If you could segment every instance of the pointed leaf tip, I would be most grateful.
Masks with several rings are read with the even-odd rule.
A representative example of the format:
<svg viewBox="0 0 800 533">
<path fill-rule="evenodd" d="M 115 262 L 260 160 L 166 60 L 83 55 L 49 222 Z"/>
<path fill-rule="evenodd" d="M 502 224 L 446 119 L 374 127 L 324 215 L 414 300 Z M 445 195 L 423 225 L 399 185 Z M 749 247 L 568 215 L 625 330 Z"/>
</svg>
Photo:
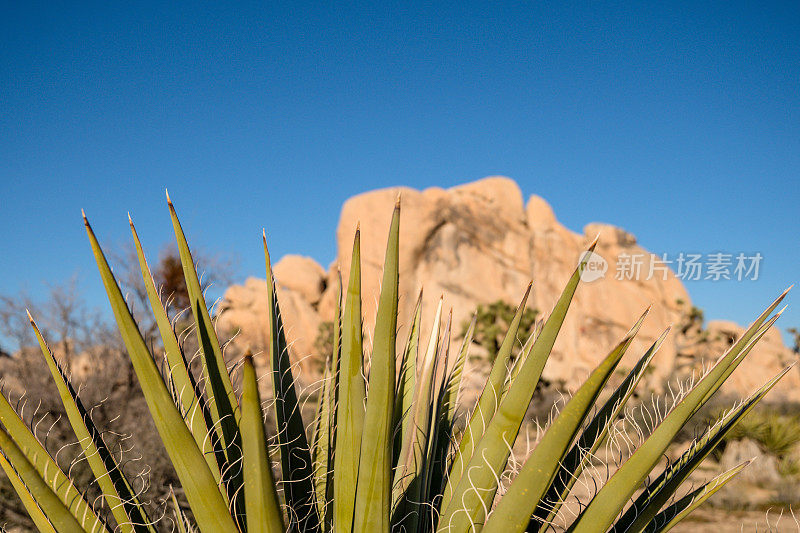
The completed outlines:
<svg viewBox="0 0 800 533">
<path fill-rule="evenodd" d="M 173 205 L 169 194 L 168 189 L 165 188 L 165 191 L 166 199 L 168 203 L 168 205 L 172 206 Z"/>
<path fill-rule="evenodd" d="M 81 214 L 85 225 L 89 225 L 87 217 L 83 208 L 81 210 Z"/>
<path fill-rule="evenodd" d="M 30 312 L 26 307 L 26 312 L 29 320 L 32 325 L 35 325 L 33 317 L 32 317 Z"/>
<path fill-rule="evenodd" d="M 587 249 L 589 252 L 594 251 L 594 250 L 598 243 L 600 238 L 601 232 L 598 232 L 598 233 L 594 239 L 592 240 Z"/>
</svg>

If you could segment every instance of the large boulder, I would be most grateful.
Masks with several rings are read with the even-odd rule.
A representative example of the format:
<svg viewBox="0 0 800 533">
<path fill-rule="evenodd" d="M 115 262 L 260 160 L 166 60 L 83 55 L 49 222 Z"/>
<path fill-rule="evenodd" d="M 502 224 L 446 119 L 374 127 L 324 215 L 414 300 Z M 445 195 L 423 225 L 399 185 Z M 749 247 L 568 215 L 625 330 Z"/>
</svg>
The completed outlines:
<svg viewBox="0 0 800 533">
<path fill-rule="evenodd" d="M 285 255 L 274 267 L 274 275 L 279 285 L 296 293 L 312 306 L 317 304 L 326 286 L 327 279 L 325 270 L 311 258 L 297 255 Z"/>
<path fill-rule="evenodd" d="M 368 344 L 374 323 L 388 228 L 394 204 L 401 196 L 399 338 L 404 341 L 418 292 L 424 287 L 423 324 L 429 324 L 439 297 L 444 296 L 445 310 L 453 309 L 454 333 L 458 334 L 478 304 L 502 300 L 516 305 L 530 281 L 534 282 L 528 306 L 547 316 L 590 241 L 599 235 L 596 253 L 607 266 L 604 275 L 579 287 L 543 378 L 572 391 L 650 305 L 650 313 L 621 367 L 629 367 L 668 325 L 682 323 L 692 302 L 681 281 L 670 270 L 651 269 L 651 256 L 627 231 L 607 224 L 589 223 L 581 235 L 561 225 L 544 199 L 534 195 L 525 203 L 518 185 L 508 178 L 492 177 L 449 189 L 432 188 L 421 191 L 403 187 L 373 191 L 353 197 L 344 203 L 337 230 L 338 253 L 327 274 L 310 259 L 289 255 L 274 267 L 279 297 L 295 359 L 302 360 L 316 352 L 315 342 L 320 324 L 333 319 L 340 268 L 344 284 L 348 282 L 353 239 L 357 226 L 361 231 L 362 285 L 365 340 Z M 225 294 L 220 326 L 240 331 L 237 341 L 240 345 L 264 343 L 265 311 L 262 281 L 248 280 L 244 286 L 232 286 Z M 748 368 L 758 368 L 758 372 L 737 371 L 726 389 L 737 395 L 748 393 L 778 371 L 793 354 L 782 344 L 778 332 L 770 332 L 762 345 L 752 352 Z M 673 374 L 685 343 L 681 331 L 673 331 L 655 359 L 649 382 L 656 391 Z M 775 393 L 789 399 L 800 399 L 800 379 L 791 373 Z M 693 347 L 692 360 L 716 357 L 726 346 L 715 341 Z M 633 255 L 643 258 L 640 275 L 632 280 L 620 275 L 623 263 Z M 712 323 L 713 336 L 736 335 L 742 330 L 737 325 Z M 489 366 L 478 364 L 475 368 L 482 372 Z M 263 296 L 245 294 L 254 290 Z"/>
</svg>

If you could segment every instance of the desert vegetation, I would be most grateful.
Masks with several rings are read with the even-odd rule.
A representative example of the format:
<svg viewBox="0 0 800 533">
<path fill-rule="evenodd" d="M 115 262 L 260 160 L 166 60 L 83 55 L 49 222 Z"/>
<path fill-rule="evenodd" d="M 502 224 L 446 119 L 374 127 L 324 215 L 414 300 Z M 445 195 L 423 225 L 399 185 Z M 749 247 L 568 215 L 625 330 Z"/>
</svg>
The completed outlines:
<svg viewBox="0 0 800 533">
<path fill-rule="evenodd" d="M 480 312 L 465 332 L 459 349 L 451 348 L 452 319 L 439 300 L 428 339 L 421 336 L 422 294 L 404 344 L 397 350 L 400 204 L 395 207 L 390 227 L 374 329 L 365 343 L 362 321 L 360 232 L 356 230 L 349 274 L 340 289 L 314 420 L 304 419 L 266 244 L 268 344 L 264 358 L 268 361 L 271 398 L 263 397 L 253 354 L 226 359 L 191 253 L 173 205 L 169 203 L 187 295 L 186 323 L 171 315 L 149 268 L 132 222 L 138 264 L 159 342 L 147 341 L 87 219 L 86 230 L 119 332 L 128 362 L 108 368 L 118 381 L 127 367 L 127 386 L 120 389 L 150 414 L 147 423 L 122 411 L 119 420 L 94 417 L 105 402 L 77 385 L 61 353 L 51 348 L 33 316 L 27 315 L 47 371 L 31 371 L 39 376 L 50 373 L 74 438 L 71 455 L 51 448 L 37 412 L 24 409 L 41 395 L 27 382 L 24 401 L 0 401 L 0 464 L 34 525 L 42 531 L 156 531 L 163 529 L 214 531 L 430 531 L 458 533 L 479 529 L 487 532 L 565 529 L 572 531 L 668 531 L 748 465 L 746 460 L 686 491 L 682 484 L 790 369 L 784 369 L 744 400 L 728 407 L 673 462 L 662 468 L 659 461 L 689 419 L 699 412 L 779 317 L 781 294 L 711 366 L 653 411 L 649 421 L 631 433 L 619 428 L 619 420 L 631 420 L 625 406 L 666 336 L 666 331 L 640 355 L 635 365 L 614 388 L 604 390 L 647 316 L 646 310 L 532 439 L 522 432 L 525 415 L 577 288 L 584 263 L 580 261 L 546 319 L 532 328 L 536 313 L 526 310 L 530 287 L 512 314 L 484 312 L 481 342 L 497 347 L 485 385 L 463 425 L 456 424 L 456 410 L 468 353 L 478 328 Z M 174 472 L 174 478 L 148 480 L 147 469 L 135 470 L 128 439 L 116 433 L 121 421 L 135 434 L 151 422 Z M 577 511 L 565 504 L 580 477 L 601 465 L 609 474 Z M 519 435 L 529 439 L 529 449 L 520 457 L 513 449 Z M 496 329 L 499 315 L 503 333 Z"/>
</svg>

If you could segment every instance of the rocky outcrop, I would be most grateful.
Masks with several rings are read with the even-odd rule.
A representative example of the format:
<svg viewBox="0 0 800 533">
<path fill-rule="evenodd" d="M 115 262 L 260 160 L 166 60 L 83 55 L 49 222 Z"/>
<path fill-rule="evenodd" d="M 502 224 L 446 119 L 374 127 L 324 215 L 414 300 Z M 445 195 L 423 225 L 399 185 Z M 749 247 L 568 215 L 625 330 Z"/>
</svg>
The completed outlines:
<svg viewBox="0 0 800 533">
<path fill-rule="evenodd" d="M 531 195 L 526 204 L 516 183 L 507 178 L 493 177 L 450 189 L 432 188 L 421 191 L 402 187 L 369 192 L 349 199 L 343 206 L 337 232 L 338 255 L 327 273 L 311 259 L 288 255 L 274 266 L 278 295 L 294 357 L 301 361 L 316 351 L 314 344 L 321 322 L 332 320 L 338 283 L 337 265 L 347 284 L 353 235 L 360 221 L 361 234 L 364 332 L 373 330 L 386 238 L 391 212 L 399 194 L 402 198 L 400 249 L 400 338 L 404 337 L 418 292 L 424 287 L 424 318 L 429 322 L 439 295 L 443 295 L 446 310 L 452 307 L 456 333 L 478 304 L 497 301 L 518 302 L 530 280 L 534 285 L 527 305 L 543 316 L 549 312 L 587 245 L 599 234 L 596 253 L 607 266 L 604 275 L 582 284 L 576 295 L 543 377 L 570 390 L 575 388 L 649 305 L 652 309 L 623 365 L 629 367 L 669 324 L 680 324 L 692 302 L 682 282 L 669 271 L 651 270 L 650 254 L 638 245 L 633 234 L 607 224 L 588 224 L 580 235 L 559 223 L 551 207 L 540 197 Z M 256 350 L 264 346 L 265 300 L 263 280 L 250 279 L 242 286 L 232 286 L 225 294 L 219 327 L 240 331 L 235 343 Z M 776 330 L 761 343 L 726 387 L 736 394 L 748 393 L 776 372 L 792 355 L 783 345 Z M 671 333 L 653 363 L 655 371 L 649 378 L 654 387 L 674 374 L 684 342 L 680 331 Z M 620 262 L 639 253 L 643 258 L 638 279 L 617 279 Z M 719 355 L 725 344 L 715 340 L 693 345 L 693 359 Z M 800 400 L 800 379 L 791 374 L 780 386 L 779 394 Z M 714 338 L 741 332 L 737 325 L 713 322 L 708 326 Z"/>
</svg>

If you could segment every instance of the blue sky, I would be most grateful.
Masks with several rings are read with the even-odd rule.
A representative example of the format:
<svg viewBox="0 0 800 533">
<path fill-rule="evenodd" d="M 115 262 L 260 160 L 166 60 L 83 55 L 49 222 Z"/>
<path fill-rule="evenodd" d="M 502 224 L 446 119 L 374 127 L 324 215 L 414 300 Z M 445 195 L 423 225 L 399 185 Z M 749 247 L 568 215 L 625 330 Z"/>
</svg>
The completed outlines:
<svg viewBox="0 0 800 533">
<path fill-rule="evenodd" d="M 353 194 L 385 186 L 447 187 L 497 173 L 515 178 L 526 196 L 536 193 L 550 201 L 562 223 L 579 232 L 587 222 L 604 221 L 625 227 L 653 252 L 760 252 L 764 257 L 758 282 L 689 282 L 694 301 L 711 317 L 747 322 L 783 288 L 799 280 L 798 205 L 800 198 L 800 6 L 797 2 L 577 3 L 338 3 L 204 3 L 106 3 L 26 2 L 7 6 L 0 21 L 0 293 L 45 293 L 47 281 L 62 281 L 76 273 L 92 303 L 105 304 L 79 216 L 84 207 L 102 241 L 113 246 L 128 238 L 126 213 L 130 211 L 152 256 L 172 234 L 162 192 L 168 187 L 194 244 L 238 259 L 237 278 L 263 274 L 259 231 L 266 226 L 273 254 L 304 253 L 327 265 L 334 257 L 334 231 L 341 203 Z M 800 326 L 800 305 L 794 296 L 781 326 Z"/>
</svg>

